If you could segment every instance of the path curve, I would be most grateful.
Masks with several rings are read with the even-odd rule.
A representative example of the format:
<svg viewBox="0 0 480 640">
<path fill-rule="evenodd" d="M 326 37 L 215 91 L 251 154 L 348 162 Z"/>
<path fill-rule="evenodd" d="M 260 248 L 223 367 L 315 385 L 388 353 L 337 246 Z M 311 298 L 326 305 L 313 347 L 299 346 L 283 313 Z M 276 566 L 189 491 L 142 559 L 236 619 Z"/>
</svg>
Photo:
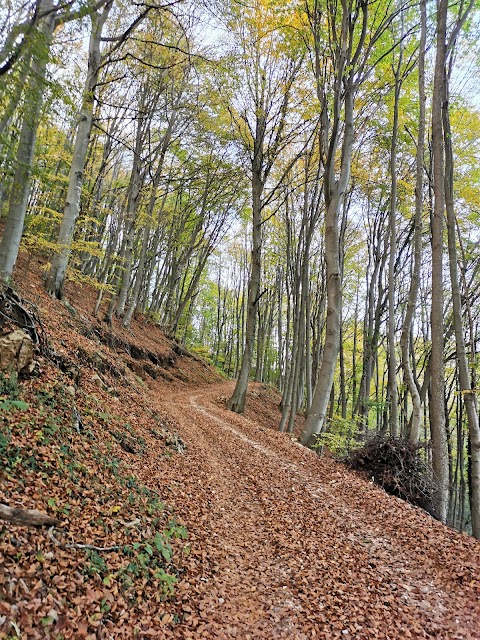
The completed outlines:
<svg viewBox="0 0 480 640">
<path fill-rule="evenodd" d="M 479 594 L 480 544 L 437 523 L 420 510 L 393 498 L 331 460 L 321 459 L 286 436 L 224 409 L 217 399 L 230 395 L 231 382 L 199 389 L 169 390 L 162 386 L 152 392 L 153 402 L 176 421 L 179 433 L 188 445 L 187 454 L 174 456 L 159 472 L 150 464 L 143 470 L 152 485 L 152 476 L 168 502 L 188 525 L 192 552 L 186 563 L 186 572 L 177 589 L 177 613 L 182 622 L 169 631 L 175 638 L 264 639 L 306 640 L 311 638 L 394 639 L 407 638 L 480 639 L 480 611 Z"/>
</svg>

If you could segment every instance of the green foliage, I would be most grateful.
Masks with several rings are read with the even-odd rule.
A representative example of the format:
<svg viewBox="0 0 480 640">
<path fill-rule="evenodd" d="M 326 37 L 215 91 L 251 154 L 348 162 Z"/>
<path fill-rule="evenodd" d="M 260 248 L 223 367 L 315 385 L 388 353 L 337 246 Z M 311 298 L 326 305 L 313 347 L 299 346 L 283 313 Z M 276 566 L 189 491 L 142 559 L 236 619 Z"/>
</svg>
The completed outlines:
<svg viewBox="0 0 480 640">
<path fill-rule="evenodd" d="M 343 457 L 349 454 L 356 437 L 357 431 L 357 426 L 355 422 L 350 419 L 345 419 L 340 416 L 334 415 L 328 422 L 327 429 L 318 438 L 315 447 L 322 449 L 326 446 L 336 457 Z"/>
<path fill-rule="evenodd" d="M 96 575 L 102 575 L 106 573 L 108 569 L 107 563 L 105 561 L 96 550 L 86 549 L 86 562 L 84 571 L 86 574 L 91 576 Z"/>
<path fill-rule="evenodd" d="M 10 432 L 3 428 L 1 428 L 0 433 L 0 457 L 3 457 L 7 450 L 10 442 Z"/>
<path fill-rule="evenodd" d="M 157 582 L 164 597 L 172 594 L 177 580 L 176 575 L 169 570 L 173 555 L 171 541 L 177 538 L 184 540 L 188 537 L 185 528 L 174 520 L 170 520 L 167 527 L 162 532 L 158 531 L 151 537 L 122 547 L 118 552 L 127 560 L 118 571 L 114 571 L 108 566 L 108 561 L 95 550 L 86 550 L 87 563 L 84 570 L 86 574 L 93 576 L 98 575 L 106 586 L 110 586 L 114 582 L 118 580 L 125 590 L 133 586 L 136 579 L 142 579 L 145 584 Z"/>
<path fill-rule="evenodd" d="M 0 396 L 6 396 L 10 400 L 14 400 L 18 399 L 20 390 L 18 380 L 18 376 L 15 371 L 11 371 L 8 375 L 4 373 L 0 373 Z"/>
<path fill-rule="evenodd" d="M 78 443 L 79 436 L 71 424 L 72 399 L 58 383 L 39 387 L 27 397 L 34 419 L 28 414 L 20 414 L 18 421 L 8 415 L 8 420 L 0 421 L 0 469 L 12 477 L 29 477 L 32 472 L 43 477 L 54 476 L 64 489 L 63 495 L 50 496 L 47 501 L 48 509 L 60 517 L 74 518 L 90 499 L 80 496 L 78 488 L 86 486 L 95 493 L 95 501 L 100 508 L 90 524 L 96 528 L 102 528 L 107 536 L 114 534 L 119 550 L 114 554 L 94 548 L 85 549 L 84 575 L 97 582 L 101 581 L 107 587 L 114 583 L 124 590 L 131 602 L 141 597 L 141 590 L 148 585 L 165 598 L 172 594 L 177 580 L 179 558 L 185 552 L 177 547 L 176 540 L 187 540 L 186 528 L 170 517 L 158 495 L 133 476 L 122 461 L 113 457 L 115 444 L 96 440 L 88 455 L 93 457 L 95 473 Z M 91 410 L 93 417 L 102 420 L 115 440 L 127 438 L 145 448 L 146 440 L 135 436 L 135 431 L 130 424 L 110 413 Z M 18 397 L 26 393 L 20 389 L 15 375 L 1 375 L 0 389 L 16 398 L 9 401 L 12 407 L 22 408 L 26 403 Z M 139 518 L 139 527 L 132 528 L 116 517 L 121 510 Z M 105 484 L 100 478 L 110 476 L 112 481 Z M 118 427 L 118 431 L 109 430 L 111 423 Z M 50 621 L 45 618 L 42 624 L 49 627 Z M 86 432 L 79 437 L 89 438 Z"/>
<path fill-rule="evenodd" d="M 18 375 L 13 371 L 8 375 L 0 372 L 0 420 L 2 411 L 10 412 L 15 410 L 22 411 L 27 411 L 30 405 L 19 398 L 20 388 L 18 382 Z M 0 428 L 0 457 L 7 454 L 9 449 L 10 437 L 10 433 L 7 422 L 2 420 L 2 424 Z M 10 452 L 13 457 L 12 462 L 18 458 L 16 449 Z"/>
<path fill-rule="evenodd" d="M 4 410 L 8 411 L 12 409 L 18 409 L 24 411 L 26 411 L 29 407 L 28 403 L 20 400 L 13 400 L 7 399 L 0 402 L 0 410 Z"/>
<path fill-rule="evenodd" d="M 212 363 L 212 361 L 210 355 L 210 350 L 208 347 L 200 345 L 196 344 L 198 345 L 193 345 L 190 349 L 192 352 L 211 363 Z"/>
</svg>

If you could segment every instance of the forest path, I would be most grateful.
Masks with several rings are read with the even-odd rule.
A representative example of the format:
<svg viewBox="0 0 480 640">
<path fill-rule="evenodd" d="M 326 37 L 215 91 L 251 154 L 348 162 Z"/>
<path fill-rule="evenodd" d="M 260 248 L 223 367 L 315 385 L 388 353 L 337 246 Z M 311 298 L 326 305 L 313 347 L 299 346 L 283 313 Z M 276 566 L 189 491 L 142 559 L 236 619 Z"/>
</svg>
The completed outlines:
<svg viewBox="0 0 480 640">
<path fill-rule="evenodd" d="M 426 514 L 391 497 L 331 460 L 321 459 L 286 436 L 251 420 L 227 411 L 220 400 L 232 392 L 231 382 L 202 388 L 167 391 L 163 385 L 154 401 L 174 418 L 189 449 L 184 456 L 176 455 L 158 472 L 149 464 L 145 470 L 150 487 L 155 481 L 170 506 L 183 518 L 190 532 L 192 551 L 186 563 L 187 570 L 177 589 L 177 613 L 186 620 L 172 629 L 173 638 L 299 639 L 322 638 L 417 638 L 480 639 L 480 604 L 478 599 L 480 559 L 480 545 L 436 523 Z"/>
</svg>

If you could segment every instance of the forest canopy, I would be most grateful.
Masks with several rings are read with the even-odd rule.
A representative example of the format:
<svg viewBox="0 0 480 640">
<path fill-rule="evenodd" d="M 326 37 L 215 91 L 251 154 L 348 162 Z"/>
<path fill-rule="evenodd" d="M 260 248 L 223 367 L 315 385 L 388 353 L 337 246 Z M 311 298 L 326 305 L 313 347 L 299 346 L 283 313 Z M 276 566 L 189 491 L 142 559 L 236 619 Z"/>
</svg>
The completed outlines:
<svg viewBox="0 0 480 640">
<path fill-rule="evenodd" d="M 62 301 L 71 282 L 94 286 L 98 297 L 92 313 L 111 325 L 115 318 L 128 328 L 134 314 L 142 314 L 238 381 L 228 407 L 242 413 L 249 379 L 277 385 L 282 394 L 280 431 L 293 432 L 297 413 L 306 413 L 301 443 L 347 455 L 373 435 L 400 437 L 419 449 L 436 482 L 435 507 L 441 521 L 480 537 L 480 435 L 478 412 L 480 148 L 479 53 L 480 8 L 476 2 L 356 0 L 149 1 L 105 0 L 6 0 L 0 9 L 0 277 L 5 286 L 15 283 L 15 263 L 21 250 L 41 257 L 47 292 Z"/>
</svg>

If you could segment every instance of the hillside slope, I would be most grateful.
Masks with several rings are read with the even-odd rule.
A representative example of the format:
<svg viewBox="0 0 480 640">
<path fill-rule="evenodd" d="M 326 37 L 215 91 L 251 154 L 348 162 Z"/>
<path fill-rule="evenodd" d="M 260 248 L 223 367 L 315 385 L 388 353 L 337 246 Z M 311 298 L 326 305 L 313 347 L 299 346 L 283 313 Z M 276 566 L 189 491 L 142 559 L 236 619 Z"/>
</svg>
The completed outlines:
<svg viewBox="0 0 480 640">
<path fill-rule="evenodd" d="M 155 465 L 160 473 L 170 462 L 170 457 L 183 454 L 184 446 L 169 415 L 156 406 L 149 392 L 151 382 L 158 379 L 157 393 L 162 393 L 162 384 L 171 391 L 185 386 L 217 382 L 222 379 L 207 363 L 169 339 L 156 327 L 139 318 L 128 331 L 115 321 L 111 328 L 91 316 L 96 292 L 69 284 L 69 303 L 54 301 L 43 292 L 42 281 L 34 259 L 27 262 L 23 256 L 17 276 L 20 294 L 35 305 L 41 323 L 36 326 L 42 343 L 35 356 L 33 372 L 20 380 L 10 373 L 0 375 L 0 504 L 15 509 L 34 509 L 57 521 L 54 530 L 21 526 L 0 520 L 0 638 L 82 638 L 141 637 L 143 626 L 159 625 L 172 607 L 168 601 L 174 585 L 184 571 L 184 558 L 189 549 L 186 529 L 163 499 L 165 491 L 150 488 L 135 475 L 133 460 Z M 8 300 L 2 309 L 0 326 L 4 332 L 16 324 L 7 318 L 13 315 Z"/>
<path fill-rule="evenodd" d="M 245 418 L 225 410 L 225 399 L 233 389 L 206 364 L 167 339 L 157 328 L 136 320 L 130 333 L 116 324 L 111 330 L 89 316 L 92 299 L 70 285 L 69 298 L 74 309 L 49 299 L 43 292 L 39 275 L 22 271 L 22 294 L 37 304 L 55 362 L 41 355 L 37 370 L 22 383 L 2 377 L 2 393 L 21 404 L 4 411 L 0 443 L 1 464 L 0 503 L 39 510 L 61 521 L 53 529 L 24 527 L 0 521 L 0 638 L 232 638 L 252 639 L 417 638 L 480 639 L 480 543 L 440 525 L 421 510 L 395 499 L 330 459 L 319 458 L 278 431 L 278 397 L 269 387 L 252 384 Z"/>
</svg>

